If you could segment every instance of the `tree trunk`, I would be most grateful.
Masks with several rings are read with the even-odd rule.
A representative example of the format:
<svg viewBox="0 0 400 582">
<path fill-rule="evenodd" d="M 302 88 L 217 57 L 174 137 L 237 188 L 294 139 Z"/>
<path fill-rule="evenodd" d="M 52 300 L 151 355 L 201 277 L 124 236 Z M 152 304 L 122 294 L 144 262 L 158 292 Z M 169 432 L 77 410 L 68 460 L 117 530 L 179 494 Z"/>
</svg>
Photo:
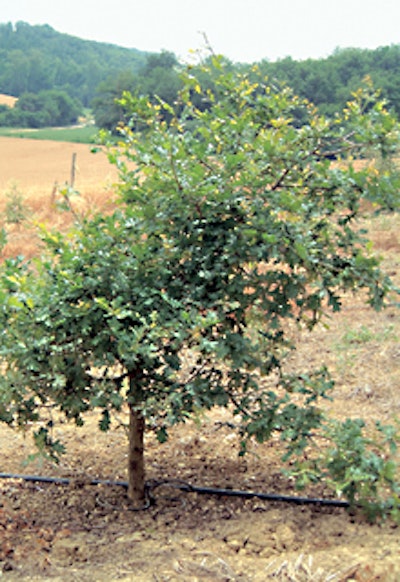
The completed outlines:
<svg viewBox="0 0 400 582">
<path fill-rule="evenodd" d="M 128 496 L 134 505 L 139 507 L 145 503 L 145 480 L 144 457 L 144 439 L 145 421 L 141 412 L 136 410 L 129 404 L 129 438 L 128 467 Z"/>
</svg>

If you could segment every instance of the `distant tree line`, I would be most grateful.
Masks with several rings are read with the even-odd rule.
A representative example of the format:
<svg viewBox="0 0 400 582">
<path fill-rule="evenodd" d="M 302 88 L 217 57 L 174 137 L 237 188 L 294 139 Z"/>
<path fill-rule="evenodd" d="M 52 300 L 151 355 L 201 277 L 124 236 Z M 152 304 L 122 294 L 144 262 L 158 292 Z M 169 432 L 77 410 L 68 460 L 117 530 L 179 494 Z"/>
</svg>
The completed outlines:
<svg viewBox="0 0 400 582">
<path fill-rule="evenodd" d="M 273 63 L 266 61 L 260 63 L 260 70 L 271 79 L 283 81 L 293 89 L 296 94 L 307 99 L 318 106 L 321 113 L 331 115 L 341 110 L 353 92 L 359 88 L 362 80 L 367 76 L 371 78 L 375 87 L 382 90 L 382 95 L 388 102 L 389 106 L 399 118 L 400 114 L 400 44 L 377 48 L 376 50 L 351 48 L 338 49 L 326 59 L 309 59 L 302 61 L 296 61 L 288 57 Z"/>
<path fill-rule="evenodd" d="M 253 75 L 255 81 L 264 76 L 268 77 L 272 83 L 279 87 L 289 86 L 296 94 L 317 106 L 321 114 L 331 116 L 343 109 L 355 91 L 361 86 L 365 78 L 369 77 L 375 87 L 381 90 L 383 98 L 387 100 L 388 107 L 400 118 L 400 44 L 371 50 L 363 49 L 338 49 L 327 59 L 310 59 L 303 61 L 296 61 L 289 57 L 275 62 L 265 60 L 258 64 L 258 72 L 251 73 L 253 65 L 230 63 L 232 71 L 240 71 L 244 74 Z M 180 84 L 179 66 L 173 54 L 169 53 L 148 56 L 144 67 L 137 74 L 128 74 L 124 72 L 109 78 L 98 86 L 96 97 L 91 101 L 97 125 L 111 130 L 125 121 L 123 110 L 115 101 L 124 91 L 146 94 L 152 98 L 156 95 L 171 105 L 175 102 Z M 211 90 L 213 86 L 213 79 L 202 79 L 203 85 L 207 82 Z M 202 75 L 200 67 L 193 67 L 193 74 Z M 201 109 L 206 106 L 204 101 L 195 104 Z M 193 100 L 199 99 L 194 91 Z M 301 115 L 297 121 L 301 124 Z"/>
<path fill-rule="evenodd" d="M 65 91 L 55 90 L 44 90 L 37 93 L 26 92 L 21 95 L 13 108 L 0 105 L 0 126 L 13 127 L 27 127 L 31 128 L 52 127 L 70 125 L 76 123 L 81 112 L 82 107 L 79 100 L 70 97 Z"/>
<path fill-rule="evenodd" d="M 116 101 L 124 91 L 148 95 L 151 101 L 160 98 L 168 104 L 174 104 L 181 86 L 180 65 L 175 55 L 167 51 L 155 54 L 82 39 L 57 32 L 47 25 L 35 26 L 20 22 L 15 25 L 0 23 L 0 92 L 19 97 L 19 102 L 13 110 L 0 109 L 0 125 L 24 126 L 63 125 L 73 122 L 85 106 L 92 108 L 97 126 L 112 130 L 126 121 L 124 110 Z M 338 49 L 328 58 L 296 61 L 289 57 L 273 62 L 264 59 L 258 64 L 260 73 L 278 86 L 289 85 L 296 94 L 315 104 L 321 113 L 330 116 L 341 110 L 365 77 L 369 75 L 375 87 L 381 89 L 390 109 L 400 117 L 400 45 L 391 45 L 373 50 L 352 48 Z M 231 71 L 251 73 L 252 65 L 230 62 Z M 193 98 L 200 109 L 207 106 L 194 92 Z M 202 80 L 208 84 L 212 88 L 213 80 Z M 201 77 L 200 68 L 193 67 Z"/>
</svg>

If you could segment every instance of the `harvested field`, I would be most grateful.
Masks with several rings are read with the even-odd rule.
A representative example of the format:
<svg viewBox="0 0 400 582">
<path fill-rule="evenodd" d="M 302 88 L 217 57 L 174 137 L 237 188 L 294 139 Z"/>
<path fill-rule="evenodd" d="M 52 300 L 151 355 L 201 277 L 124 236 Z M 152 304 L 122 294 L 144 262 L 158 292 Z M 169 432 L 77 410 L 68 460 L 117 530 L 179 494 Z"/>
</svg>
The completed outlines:
<svg viewBox="0 0 400 582">
<path fill-rule="evenodd" d="M 6 251 L 6 256 L 12 256 L 18 247 L 24 248 L 24 255 L 29 258 L 36 252 L 37 242 L 35 223 L 42 223 L 56 227 L 65 228 L 71 223 L 71 216 L 56 209 L 56 201 L 59 197 L 58 190 L 63 188 L 71 181 L 72 158 L 76 153 L 76 166 L 74 188 L 80 195 L 73 200 L 74 208 L 79 212 L 89 212 L 97 208 L 106 208 L 111 204 L 114 197 L 113 186 L 117 178 L 117 173 L 114 167 L 110 165 L 104 152 L 92 153 L 89 145 L 63 142 L 34 140 L 5 137 L 0 137 L 0 213 L 3 217 L 2 223 L 6 221 L 5 211 L 8 203 L 16 194 L 20 196 L 27 220 L 23 222 L 25 226 L 8 224 L 9 240 Z"/>
<path fill-rule="evenodd" d="M 9 107 L 13 107 L 18 99 L 15 97 L 9 95 L 1 94 L 0 95 L 0 105 L 5 105 Z"/>
<path fill-rule="evenodd" d="M 110 185 L 116 178 L 115 170 L 108 162 L 105 155 L 101 153 L 93 154 L 89 145 L 50 141 L 43 141 L 5 137 L 0 137 L 0 192 L 4 192 L 14 181 L 18 186 L 28 197 L 30 193 L 50 196 L 56 182 L 62 186 L 70 180 L 72 157 L 73 153 L 77 153 L 77 167 L 75 187 L 83 194 L 94 189 L 101 190 Z"/>
<path fill-rule="evenodd" d="M 180 582 L 264 582 L 270 580 L 285 582 L 397 582 L 400 578 L 399 527 L 389 521 L 381 525 L 371 525 L 360 515 L 351 515 L 346 510 L 315 505 L 298 505 L 184 493 L 172 487 L 160 487 L 154 491 L 155 504 L 143 512 L 130 512 L 123 487 L 88 484 L 91 479 L 126 480 L 126 440 L 124 431 L 115 427 L 107 434 L 98 432 L 96 414 L 89 414 L 82 429 L 62 422 L 56 426 L 56 435 L 67 445 L 67 453 L 58 467 L 38 459 L 27 466 L 23 463 L 33 451 L 30 439 L 0 424 L 1 462 L 0 471 L 10 473 L 28 473 L 72 478 L 69 486 L 0 479 L 0 578 L 11 582 L 53 580 L 59 582 L 91 581 Z M 327 363 L 336 381 L 335 400 L 326 404 L 332 414 L 340 419 L 349 416 L 389 422 L 400 415 L 400 313 L 395 304 L 379 314 L 369 310 L 360 297 L 349 296 L 344 297 L 344 309 L 330 319 L 327 326 L 297 334 L 298 350 L 292 357 L 291 367 L 305 371 Z M 238 441 L 223 422 L 231 418 L 226 410 L 214 410 L 195 423 L 174 427 L 168 444 L 160 445 L 150 434 L 146 440 L 147 479 L 152 480 L 170 479 L 195 485 L 296 495 L 293 481 L 282 476 L 278 439 L 263 445 L 254 444 L 246 457 L 238 458 Z M 16 172 L 8 178 L 17 180 L 38 214 L 40 210 L 37 200 L 47 205 L 54 180 L 68 180 L 72 152 L 78 153 L 77 189 L 103 204 L 113 196 L 109 184 L 115 177 L 103 155 L 93 175 L 96 157 L 88 153 L 89 148 L 64 144 L 52 150 L 50 144 L 33 143 L 25 149 L 22 139 L 18 154 L 42 160 L 43 175 L 32 166 L 32 179 Z M 375 251 L 383 257 L 383 268 L 400 287 L 400 242 L 397 216 L 366 217 L 362 224 L 369 229 Z M 333 494 L 324 484 L 315 484 L 301 494 L 327 498 Z M 25 229 L 12 228 L 13 252 L 22 252 L 21 241 Z M 48 209 L 48 221 L 59 221 L 58 214 Z M 50 160 L 53 154 L 62 168 Z M 53 170 L 46 178 L 46 167 Z"/>
</svg>

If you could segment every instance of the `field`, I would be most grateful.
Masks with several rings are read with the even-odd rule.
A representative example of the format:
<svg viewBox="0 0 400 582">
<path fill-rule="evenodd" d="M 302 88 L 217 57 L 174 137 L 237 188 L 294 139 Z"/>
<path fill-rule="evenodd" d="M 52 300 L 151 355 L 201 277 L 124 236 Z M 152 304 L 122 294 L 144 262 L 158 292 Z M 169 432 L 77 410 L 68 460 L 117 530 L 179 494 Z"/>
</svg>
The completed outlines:
<svg viewBox="0 0 400 582">
<path fill-rule="evenodd" d="M 13 196 L 19 195 L 27 218 L 23 229 L 17 224 L 8 226 L 9 236 L 9 244 L 6 250 L 7 256 L 15 254 L 16 249 L 23 247 L 25 256 L 29 257 L 36 252 L 37 242 L 35 224 L 40 223 L 51 224 L 56 227 L 68 224 L 72 218 L 65 213 L 56 212 L 56 202 L 60 197 L 58 190 L 63 189 L 71 181 L 72 159 L 76 153 L 74 188 L 80 195 L 73 198 L 76 211 L 86 212 L 92 209 L 107 206 L 113 197 L 112 185 L 117 179 L 115 168 L 111 166 L 103 152 L 92 153 L 89 145 L 83 144 L 52 141 L 23 139 L 8 137 L 0 137 L 0 211 L 5 219 L 6 204 L 12 205 Z"/>
<path fill-rule="evenodd" d="M 1 94 L 0 95 L 0 105 L 5 105 L 9 107 L 13 107 L 15 104 L 17 100 L 17 98 L 9 95 Z"/>
<path fill-rule="evenodd" d="M 4 192 L 12 182 L 17 183 L 21 190 L 34 200 L 38 194 L 41 199 L 51 193 L 56 182 L 61 186 L 70 180 L 70 175 L 72 154 L 77 153 L 77 161 L 76 188 L 86 195 L 94 191 L 103 192 L 115 179 L 116 175 L 114 169 L 109 164 L 104 154 L 92 154 L 89 145 L 43 140 L 39 141 L 9 137 L 0 137 L 1 170 L 0 175 L 0 191 Z"/>
<path fill-rule="evenodd" d="M 68 142 L 77 143 L 85 143 L 89 144 L 94 142 L 97 131 L 96 127 L 92 125 L 78 125 L 73 127 L 57 128 L 29 129 L 19 128 L 0 128 L 0 137 L 8 137 L 25 138 L 39 140 L 47 140 Z"/>
<path fill-rule="evenodd" d="M 351 515 L 344 509 L 185 493 L 172 486 L 183 482 L 201 486 L 297 495 L 291 480 L 282 476 L 278 442 L 252 446 L 249 455 L 239 459 L 237 441 L 223 422 L 230 419 L 228 411 L 216 410 L 195 422 L 175 428 L 167 445 L 159 445 L 152 436 L 147 436 L 147 480 L 171 479 L 171 485 L 154 489 L 155 504 L 143 512 L 130 512 L 123 487 L 89 484 L 91 479 L 125 480 L 126 442 L 124 431 L 116 427 L 107 435 L 97 432 L 97 415 L 89 414 L 83 429 L 60 423 L 56 430 L 67 446 L 67 453 L 58 467 L 37 459 L 26 466 L 24 462 L 33 451 L 29 438 L 0 425 L 1 472 L 25 473 L 71 478 L 69 486 L 8 479 L 0 480 L 0 577 L 8 581 L 39 581 L 47 579 L 60 581 L 217 582 L 261 582 L 272 580 L 291 582 L 400 581 L 399 527 L 389 521 L 381 525 L 371 525 L 360 515 Z M 359 298 L 344 297 L 344 310 L 330 319 L 327 326 L 298 334 L 298 349 L 290 365 L 305 371 L 326 362 L 336 380 L 335 400 L 327 405 L 336 417 L 350 416 L 389 422 L 400 412 L 400 321 L 398 308 L 394 305 L 380 313 L 371 312 Z M 30 211 L 28 223 L 8 225 L 10 241 L 6 253 L 34 254 L 37 241 L 33 228 L 36 221 L 64 227 L 69 218 L 54 208 L 54 186 L 69 181 L 72 155 L 77 152 L 76 188 L 81 192 L 80 212 L 107 206 L 112 202 L 115 174 L 103 154 L 90 154 L 89 146 L 0 138 L 0 210 L 5 211 L 10 191 L 15 183 Z M 362 224 L 369 229 L 375 252 L 383 257 L 383 268 L 400 286 L 400 247 L 398 217 L 387 215 L 373 218 L 366 213 Z M 327 497 L 333 494 L 321 483 L 301 493 L 316 497 Z"/>
</svg>

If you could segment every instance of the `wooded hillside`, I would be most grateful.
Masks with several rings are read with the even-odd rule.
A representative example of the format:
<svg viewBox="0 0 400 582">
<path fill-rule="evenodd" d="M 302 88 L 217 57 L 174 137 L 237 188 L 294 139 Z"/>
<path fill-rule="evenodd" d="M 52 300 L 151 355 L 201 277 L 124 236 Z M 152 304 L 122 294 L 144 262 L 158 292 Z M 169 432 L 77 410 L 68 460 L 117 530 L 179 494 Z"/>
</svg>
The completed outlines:
<svg viewBox="0 0 400 582">
<path fill-rule="evenodd" d="M 137 72 L 146 60 L 146 53 L 133 49 L 124 48 L 109 44 L 83 40 L 79 38 L 57 32 L 48 25 L 39 25 L 33 26 L 19 21 L 14 27 L 11 23 L 0 24 L 0 92 L 18 97 L 25 92 L 36 93 L 44 90 L 57 89 L 65 91 L 72 97 L 80 100 L 84 106 L 89 106 L 99 83 L 109 76 L 123 70 Z"/>
</svg>

